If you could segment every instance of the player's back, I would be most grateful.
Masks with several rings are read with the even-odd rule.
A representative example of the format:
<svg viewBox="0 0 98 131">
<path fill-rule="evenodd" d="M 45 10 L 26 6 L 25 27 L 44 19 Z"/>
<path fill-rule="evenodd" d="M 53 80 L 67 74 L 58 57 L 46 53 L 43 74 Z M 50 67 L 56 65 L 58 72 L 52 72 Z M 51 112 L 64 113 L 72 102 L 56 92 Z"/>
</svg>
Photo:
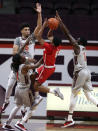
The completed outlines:
<svg viewBox="0 0 98 131">
<path fill-rule="evenodd" d="M 58 54 L 60 49 L 58 48 L 60 47 L 56 47 L 50 44 L 46 43 L 43 57 L 44 61 L 44 64 L 48 66 L 54 66 L 55 65 L 56 57 Z M 47 46 L 47 47 L 46 48 L 46 46 Z"/>
</svg>

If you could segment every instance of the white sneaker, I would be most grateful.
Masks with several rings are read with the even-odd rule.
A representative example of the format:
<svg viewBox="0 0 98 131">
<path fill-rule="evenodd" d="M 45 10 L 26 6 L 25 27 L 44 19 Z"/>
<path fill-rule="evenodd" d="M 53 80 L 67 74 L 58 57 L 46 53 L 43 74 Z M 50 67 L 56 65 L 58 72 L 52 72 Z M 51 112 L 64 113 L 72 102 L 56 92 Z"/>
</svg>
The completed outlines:
<svg viewBox="0 0 98 131">
<path fill-rule="evenodd" d="M 66 121 L 63 126 L 60 127 L 63 128 L 64 128 L 74 125 L 75 122 L 73 121 Z"/>
<path fill-rule="evenodd" d="M 34 104 L 33 102 L 32 106 L 37 106 L 43 99 L 43 97 L 39 95 L 36 97 L 35 96 Z"/>
<path fill-rule="evenodd" d="M 9 125 L 5 123 L 4 123 L 2 127 L 2 129 L 9 131 L 14 131 L 16 130 Z"/>
<path fill-rule="evenodd" d="M 15 125 L 16 128 L 22 131 L 27 131 L 27 129 L 23 126 L 25 125 L 23 125 L 18 121 Z"/>
<path fill-rule="evenodd" d="M 61 93 L 59 88 L 55 88 L 54 90 L 55 96 L 60 97 L 63 101 L 64 99 L 64 97 L 62 93 Z"/>
</svg>

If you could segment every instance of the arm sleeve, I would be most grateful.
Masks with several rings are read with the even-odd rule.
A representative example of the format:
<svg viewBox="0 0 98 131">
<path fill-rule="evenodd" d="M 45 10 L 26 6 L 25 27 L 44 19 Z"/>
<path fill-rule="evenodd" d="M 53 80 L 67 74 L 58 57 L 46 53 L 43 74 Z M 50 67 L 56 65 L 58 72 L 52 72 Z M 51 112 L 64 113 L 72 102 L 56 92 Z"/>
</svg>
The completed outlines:
<svg viewBox="0 0 98 131">
<path fill-rule="evenodd" d="M 20 45 L 20 41 L 18 36 L 14 41 L 14 44 L 19 46 Z"/>
</svg>

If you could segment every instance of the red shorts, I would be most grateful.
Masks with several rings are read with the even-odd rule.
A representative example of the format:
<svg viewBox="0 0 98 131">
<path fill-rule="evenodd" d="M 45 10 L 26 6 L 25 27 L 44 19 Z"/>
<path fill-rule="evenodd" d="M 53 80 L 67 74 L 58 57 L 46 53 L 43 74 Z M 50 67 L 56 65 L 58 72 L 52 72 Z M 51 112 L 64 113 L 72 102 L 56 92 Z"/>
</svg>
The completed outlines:
<svg viewBox="0 0 98 131">
<path fill-rule="evenodd" d="M 54 72 L 55 71 L 55 67 L 53 68 L 45 68 L 43 64 L 41 67 L 37 68 L 38 77 L 36 79 L 40 84 L 44 83 Z"/>
</svg>

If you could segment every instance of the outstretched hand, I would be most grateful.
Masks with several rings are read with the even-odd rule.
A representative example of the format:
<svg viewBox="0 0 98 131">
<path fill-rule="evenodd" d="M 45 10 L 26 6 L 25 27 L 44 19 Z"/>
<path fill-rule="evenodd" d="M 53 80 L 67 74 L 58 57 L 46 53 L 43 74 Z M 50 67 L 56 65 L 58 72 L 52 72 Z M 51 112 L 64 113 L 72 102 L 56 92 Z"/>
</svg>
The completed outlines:
<svg viewBox="0 0 98 131">
<path fill-rule="evenodd" d="M 36 3 L 36 10 L 35 8 L 36 12 L 41 13 L 42 10 L 41 5 L 40 3 Z"/>
</svg>

